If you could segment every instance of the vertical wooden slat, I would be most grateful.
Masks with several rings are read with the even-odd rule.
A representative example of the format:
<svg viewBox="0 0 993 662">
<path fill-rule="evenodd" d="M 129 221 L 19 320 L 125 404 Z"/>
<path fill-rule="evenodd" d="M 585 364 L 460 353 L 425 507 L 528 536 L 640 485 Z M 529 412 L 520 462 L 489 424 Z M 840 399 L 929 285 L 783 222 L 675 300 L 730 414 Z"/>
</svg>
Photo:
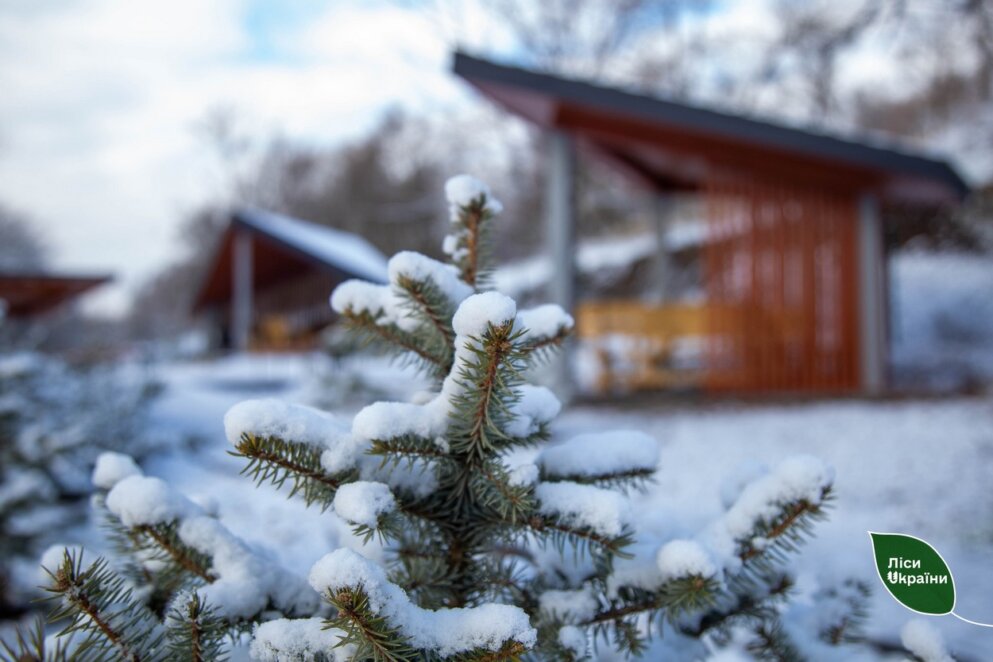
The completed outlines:
<svg viewBox="0 0 993 662">
<path fill-rule="evenodd" d="M 845 333 L 847 353 L 846 358 L 846 382 L 845 386 L 847 390 L 856 390 L 860 387 L 859 358 L 858 299 L 857 257 L 858 253 L 857 238 L 858 214 L 857 203 L 853 195 L 843 201 L 843 220 L 846 231 L 843 251 L 847 257 L 844 270 L 845 281 L 843 289 L 845 296 L 844 302 L 845 310 Z"/>
<path fill-rule="evenodd" d="M 735 389 L 745 391 L 849 391 L 857 387 L 857 284 L 855 262 L 857 210 L 853 196 L 842 191 L 819 190 L 783 181 L 766 181 L 740 176 L 732 177 L 712 177 L 704 190 L 708 239 L 703 248 L 704 280 L 709 302 L 707 356 L 711 373 L 707 383 L 712 390 Z"/>
<path fill-rule="evenodd" d="M 778 390 L 787 390 L 789 386 L 787 375 L 789 358 L 788 353 L 789 339 L 791 332 L 790 320 L 786 303 L 786 256 L 787 252 L 785 207 L 786 193 L 781 184 L 777 184 L 773 209 L 774 213 L 773 238 L 771 257 L 773 262 L 771 272 L 775 313 L 780 329 L 776 340 L 773 387 Z"/>
</svg>

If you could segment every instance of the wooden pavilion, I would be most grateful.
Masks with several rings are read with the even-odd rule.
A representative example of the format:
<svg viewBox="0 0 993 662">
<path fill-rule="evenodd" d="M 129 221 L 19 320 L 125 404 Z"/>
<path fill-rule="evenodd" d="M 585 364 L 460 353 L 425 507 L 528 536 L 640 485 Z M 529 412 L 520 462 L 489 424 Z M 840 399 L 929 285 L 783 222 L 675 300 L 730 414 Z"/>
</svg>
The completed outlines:
<svg viewBox="0 0 993 662">
<path fill-rule="evenodd" d="M 88 276 L 47 272 L 3 271 L 0 274 L 0 299 L 5 317 L 12 319 L 31 319 L 57 310 L 90 290 L 110 281 L 110 275 Z"/>
<path fill-rule="evenodd" d="M 327 300 L 337 284 L 351 277 L 385 283 L 387 276 L 387 260 L 380 251 L 357 235 L 302 220 L 255 209 L 244 209 L 233 213 L 194 305 L 194 310 L 212 319 L 219 330 L 220 345 L 236 349 L 296 349 L 312 347 L 316 341 L 315 333 L 334 320 Z"/>
<path fill-rule="evenodd" d="M 887 345 L 887 281 L 881 215 L 883 206 L 940 206 L 959 202 L 969 189 L 947 162 L 874 141 L 859 142 L 493 63 L 456 53 L 453 70 L 493 102 L 545 130 L 548 140 L 548 249 L 556 265 L 550 295 L 559 303 L 575 310 L 574 170 L 576 147 L 614 165 L 664 200 L 678 192 L 699 195 L 706 225 L 701 251 L 705 303 L 688 308 L 684 305 L 659 306 L 635 301 L 584 302 L 577 310 L 580 337 L 614 333 L 640 334 L 662 349 L 682 333 L 702 338 L 704 361 L 695 384 L 709 391 L 878 393 L 886 387 Z M 658 351 L 640 356 L 646 376 L 633 386 L 663 386 L 669 383 L 664 370 L 647 365 L 658 358 Z"/>
</svg>

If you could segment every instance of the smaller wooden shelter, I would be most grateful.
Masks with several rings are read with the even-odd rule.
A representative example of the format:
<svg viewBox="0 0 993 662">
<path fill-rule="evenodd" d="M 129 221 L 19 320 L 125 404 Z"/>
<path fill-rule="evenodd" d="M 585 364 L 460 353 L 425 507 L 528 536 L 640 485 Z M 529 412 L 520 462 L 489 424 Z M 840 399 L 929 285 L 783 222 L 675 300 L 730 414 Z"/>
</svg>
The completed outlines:
<svg viewBox="0 0 993 662">
<path fill-rule="evenodd" d="M 111 280 L 111 276 L 107 275 L 87 276 L 75 274 L 63 274 L 48 272 L 0 271 L 0 298 L 5 316 L 14 319 L 30 319 L 53 311 L 74 300 L 83 294 Z"/>
<path fill-rule="evenodd" d="M 958 203 L 969 190 L 957 171 L 943 159 L 874 139 L 854 140 L 495 63 L 456 52 L 453 71 L 496 104 L 546 132 L 548 252 L 555 263 L 549 294 L 554 301 L 576 311 L 580 335 L 641 332 L 664 346 L 691 330 L 703 344 L 704 364 L 697 384 L 708 391 L 874 393 L 885 389 L 887 364 L 887 276 L 881 211 L 889 206 L 932 208 Z M 704 225 L 700 259 L 705 301 L 693 311 L 645 303 L 583 302 L 578 308 L 575 281 L 575 154 L 580 151 L 608 163 L 657 196 L 661 212 L 675 195 L 698 197 Z M 661 267 L 657 290 L 664 296 L 667 282 Z M 661 244 L 665 220 L 659 222 Z"/>
<path fill-rule="evenodd" d="M 233 213 L 194 305 L 194 310 L 213 320 L 220 330 L 220 345 L 237 349 L 294 349 L 314 345 L 316 332 L 334 320 L 328 298 L 336 285 L 351 277 L 383 283 L 387 278 L 387 259 L 379 250 L 357 235 L 302 220 L 257 209 L 243 209 Z"/>
</svg>

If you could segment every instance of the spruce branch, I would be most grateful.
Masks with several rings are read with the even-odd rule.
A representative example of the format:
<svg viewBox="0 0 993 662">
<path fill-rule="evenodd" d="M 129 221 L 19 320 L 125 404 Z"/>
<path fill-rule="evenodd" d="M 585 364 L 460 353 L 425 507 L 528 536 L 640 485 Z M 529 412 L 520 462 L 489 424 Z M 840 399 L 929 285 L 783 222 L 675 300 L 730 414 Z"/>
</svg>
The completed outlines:
<svg viewBox="0 0 993 662">
<path fill-rule="evenodd" d="M 403 294 L 405 306 L 415 319 L 423 319 L 428 323 L 424 325 L 428 330 L 425 338 L 419 340 L 418 346 L 423 348 L 424 352 L 438 358 L 439 369 L 442 373 L 450 370 L 455 347 L 455 334 L 450 323 L 455 311 L 455 305 L 431 279 L 417 280 L 401 274 L 396 280 L 396 285 Z"/>
<path fill-rule="evenodd" d="M 546 363 L 565 342 L 571 334 L 571 329 L 560 329 L 555 335 L 535 338 L 524 345 L 524 350 L 528 356 L 529 365 L 534 366 Z"/>
<path fill-rule="evenodd" d="M 58 635 L 64 637 L 79 632 L 85 637 L 73 655 L 74 659 L 96 662 L 123 660 L 130 662 L 147 662 L 160 659 L 158 652 L 162 639 L 162 633 L 154 616 L 145 606 L 133 598 L 131 589 L 125 587 L 123 579 L 109 568 L 105 560 L 100 558 L 84 570 L 82 554 L 65 550 L 61 565 L 53 571 L 45 569 L 51 579 L 46 589 L 57 603 L 50 616 L 51 621 L 70 619 L 69 623 Z"/>
<path fill-rule="evenodd" d="M 228 658 L 223 649 L 223 640 L 227 633 L 224 622 L 215 616 L 214 612 L 200 597 L 196 592 L 192 592 L 186 599 L 173 606 L 167 617 L 167 645 L 171 660 L 194 662 L 222 662 Z"/>
<path fill-rule="evenodd" d="M 534 575 L 532 567 L 523 563 L 518 559 L 508 560 L 502 557 L 486 555 L 478 557 L 477 562 L 480 585 L 479 600 L 484 602 L 497 601 L 505 601 L 520 606 L 529 613 L 535 613 L 538 608 L 538 599 L 534 591 Z"/>
<path fill-rule="evenodd" d="M 806 659 L 786 632 L 778 617 L 771 617 L 758 622 L 755 626 L 752 633 L 754 638 L 747 646 L 748 651 L 760 659 L 778 662 L 802 662 Z"/>
<path fill-rule="evenodd" d="M 367 342 L 378 342 L 383 343 L 397 351 L 405 352 L 415 357 L 431 374 L 440 377 L 447 373 L 450 367 L 451 355 L 447 354 L 437 355 L 421 344 L 414 335 L 404 331 L 394 324 L 380 324 L 372 315 L 364 311 L 359 313 L 350 309 L 341 314 L 349 329 L 358 334 Z"/>
<path fill-rule="evenodd" d="M 484 284 L 488 274 L 489 257 L 491 252 L 491 242 L 490 221 L 493 216 L 486 194 L 481 194 L 466 205 L 459 205 L 455 221 L 458 230 L 455 235 L 456 239 L 452 252 L 453 262 L 459 270 L 461 279 L 477 290 Z"/>
<path fill-rule="evenodd" d="M 518 399 L 514 389 L 522 381 L 521 374 L 524 367 L 523 356 L 518 343 L 522 332 L 513 330 L 513 320 L 497 326 L 490 324 L 480 338 L 470 338 L 464 349 L 473 357 L 458 368 L 458 381 L 463 391 L 453 398 L 452 406 L 454 411 L 450 431 L 452 452 L 480 460 L 511 439 L 503 432 L 503 424 L 511 415 L 511 405 Z"/>
<path fill-rule="evenodd" d="M 636 619 L 632 618 L 625 618 L 613 622 L 611 628 L 594 629 L 594 642 L 601 638 L 607 640 L 610 635 L 618 651 L 632 657 L 640 657 L 647 648 L 648 638 L 643 635 Z"/>
<path fill-rule="evenodd" d="M 712 632 L 728 632 L 733 625 L 740 623 L 757 623 L 776 616 L 778 603 L 786 599 L 794 584 L 791 575 L 784 573 L 774 573 L 765 576 L 763 582 L 764 594 L 758 593 L 753 585 L 739 592 L 725 592 L 719 596 L 710 609 L 703 613 L 695 625 L 691 627 L 684 622 L 677 627 L 685 635 L 697 638 Z"/>
<path fill-rule="evenodd" d="M 366 454 L 382 457 L 381 469 L 390 466 L 396 467 L 405 460 L 410 468 L 418 461 L 441 463 L 439 462 L 453 462 L 451 455 L 440 447 L 434 440 L 410 434 L 406 434 L 398 437 L 373 440 Z"/>
<path fill-rule="evenodd" d="M 173 522 L 168 524 L 142 525 L 132 528 L 138 536 L 147 536 L 168 559 L 172 563 L 207 583 L 213 583 L 218 578 L 209 570 L 210 564 L 209 557 L 186 544 L 180 539 L 177 531 L 179 523 Z"/>
<path fill-rule="evenodd" d="M 860 580 L 848 579 L 840 586 L 821 591 L 817 598 L 818 602 L 829 601 L 841 608 L 835 610 L 834 617 L 830 622 L 824 625 L 819 635 L 821 640 L 832 645 L 861 642 L 865 639 L 864 627 L 869 615 L 868 604 L 871 597 L 871 590 L 868 584 Z"/>
<path fill-rule="evenodd" d="M 357 648 L 353 659 L 370 659 L 376 662 L 414 662 L 420 659 L 418 652 L 409 645 L 399 631 L 389 625 L 386 619 L 372 610 L 367 593 L 360 588 L 344 588 L 339 590 L 328 590 L 324 596 L 337 609 L 337 615 L 325 622 L 325 629 L 334 628 L 341 629 L 345 633 L 337 645 L 342 646 L 352 644 Z"/>
<path fill-rule="evenodd" d="M 828 487 L 822 491 L 820 500 L 816 502 L 800 499 L 781 505 L 778 513 L 774 517 L 758 522 L 753 532 L 738 541 L 738 555 L 748 572 L 758 571 L 769 572 L 771 564 L 785 561 L 788 554 L 799 552 L 799 548 L 805 540 L 813 535 L 813 528 L 816 523 L 825 519 L 833 498 L 832 488 Z"/>
<path fill-rule="evenodd" d="M 625 492 L 632 491 L 643 491 L 654 482 L 656 468 L 634 468 L 621 471 L 589 474 L 590 473 L 557 473 L 542 465 L 539 480 L 543 482 L 570 482 L 591 485 L 607 489 L 617 489 Z"/>
<path fill-rule="evenodd" d="M 435 609 L 451 604 L 456 598 L 457 589 L 454 578 L 448 563 L 448 554 L 438 545 L 439 553 L 432 553 L 426 549 L 401 548 L 395 551 L 401 567 L 395 568 L 389 579 L 405 590 L 420 606 Z"/>
<path fill-rule="evenodd" d="M 689 576 L 671 580 L 652 592 L 641 589 L 624 588 L 619 593 L 619 597 L 611 602 L 609 608 L 598 613 L 582 624 L 589 627 L 625 619 L 635 615 L 648 614 L 653 618 L 664 613 L 671 622 L 683 614 L 697 612 L 714 604 L 719 596 L 719 585 L 715 579 L 699 576 Z"/>
<path fill-rule="evenodd" d="M 240 471 L 244 475 L 250 475 L 258 486 L 268 482 L 281 489 L 288 479 L 293 483 L 289 495 L 301 494 L 307 504 L 319 503 L 323 512 L 333 503 L 334 495 L 340 486 L 355 479 L 357 473 L 349 472 L 335 476 L 327 475 L 321 464 L 322 449 L 308 444 L 288 441 L 275 437 L 265 437 L 244 433 L 233 451 L 228 451 L 231 455 L 248 459 L 248 464 Z"/>
<path fill-rule="evenodd" d="M 122 572 L 135 583 L 149 587 L 148 607 L 156 614 L 161 616 L 178 591 L 202 583 L 211 583 L 217 579 L 210 569 L 211 561 L 209 557 L 184 543 L 178 535 L 178 522 L 162 523 L 151 525 L 126 526 L 115 516 L 103 507 L 102 501 L 98 506 L 104 513 L 104 526 L 116 554 L 123 562 Z"/>
<path fill-rule="evenodd" d="M 475 464 L 475 470 L 470 481 L 470 488 L 477 503 L 493 512 L 503 522 L 509 521 L 513 526 L 530 515 L 534 507 L 531 487 L 527 485 L 512 485 L 508 473 L 500 463 L 493 461 L 485 461 Z"/>
<path fill-rule="evenodd" d="M 358 523 L 352 526 L 353 535 L 362 539 L 363 544 L 367 544 L 375 536 L 383 545 L 391 540 L 396 540 L 402 536 L 406 523 L 403 517 L 397 512 L 379 514 L 375 526 Z"/>
<path fill-rule="evenodd" d="M 523 522 L 537 537 L 538 542 L 542 544 L 551 543 L 563 555 L 567 543 L 573 546 L 574 556 L 578 558 L 588 554 L 598 565 L 600 574 L 609 574 L 613 558 L 631 558 L 631 554 L 624 550 L 634 541 L 633 534 L 628 530 L 614 537 L 604 535 L 586 527 L 577 527 L 566 524 L 553 517 L 541 515 L 533 515 Z"/>
<path fill-rule="evenodd" d="M 14 662 L 69 662 L 70 658 L 66 647 L 72 643 L 59 638 L 55 639 L 54 648 L 47 645 L 45 633 L 45 620 L 38 616 L 30 628 L 22 626 L 17 627 L 14 632 L 14 639 L 11 643 L 6 640 L 0 640 L 0 653 L 5 661 Z"/>
<path fill-rule="evenodd" d="M 521 656 L 528 651 L 528 648 L 519 642 L 515 641 L 509 641 L 502 644 L 501 648 L 496 651 L 492 651 L 485 649 L 479 649 L 459 654 L 446 658 L 446 662 L 498 662 L 510 660 L 519 660 Z"/>
</svg>

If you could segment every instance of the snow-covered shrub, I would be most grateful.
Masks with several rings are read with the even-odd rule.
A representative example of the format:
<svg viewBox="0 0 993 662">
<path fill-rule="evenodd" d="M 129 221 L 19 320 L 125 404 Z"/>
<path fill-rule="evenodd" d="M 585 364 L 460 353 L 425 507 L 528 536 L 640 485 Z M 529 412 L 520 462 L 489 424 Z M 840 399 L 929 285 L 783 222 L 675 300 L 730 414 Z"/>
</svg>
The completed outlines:
<svg viewBox="0 0 993 662">
<path fill-rule="evenodd" d="M 892 286 L 893 354 L 894 375 L 898 383 L 907 387 L 952 390 L 993 382 L 993 286 L 993 254 L 906 250 L 894 255 L 890 260 Z"/>
<path fill-rule="evenodd" d="M 0 353 L 0 614 L 10 616 L 22 611 L 37 593 L 35 563 L 41 550 L 66 528 L 85 521 L 85 501 L 91 491 L 89 472 L 100 451 L 119 450 L 141 456 L 157 443 L 150 435 L 144 414 L 146 401 L 154 394 L 154 385 L 139 375 L 108 367 L 83 370 L 71 368 L 57 359 L 33 353 Z"/>
<path fill-rule="evenodd" d="M 556 440 L 551 425 L 561 406 L 551 391 L 524 381 L 569 334 L 574 320 L 557 305 L 519 311 L 513 299 L 485 289 L 487 236 L 500 206 L 482 183 L 463 176 L 448 182 L 452 232 L 444 243 L 451 265 L 409 252 L 392 257 L 386 286 L 350 280 L 333 293 L 331 306 L 357 330 L 390 343 L 435 378 L 434 390 L 406 402 L 376 402 L 349 421 L 314 408 L 271 400 L 246 401 L 230 409 L 224 420 L 227 436 L 252 479 L 277 486 L 351 523 L 356 536 L 383 543 L 384 564 L 346 548 L 331 550 L 302 577 L 254 551 L 196 504 L 120 457 L 108 456 L 99 462 L 94 482 L 108 492 L 97 501 L 107 513 L 124 565 L 116 572 L 101 560 L 87 566 L 76 551 L 48 560 L 51 592 L 96 659 L 201 660 L 224 654 L 217 632 L 250 633 L 249 653 L 255 660 L 574 660 L 622 655 L 700 659 L 725 651 L 778 659 L 845 657 L 858 639 L 865 591 L 838 589 L 815 597 L 823 612 L 788 607 L 792 579 L 785 563 L 823 515 L 831 497 L 833 471 L 814 457 L 795 457 L 722 489 L 726 511 L 699 531 L 669 531 L 673 518 L 634 516 L 631 495 L 651 483 L 658 463 L 658 442 L 637 431 L 598 432 Z M 211 646 L 209 655 L 190 646 L 193 640 Z"/>
</svg>

